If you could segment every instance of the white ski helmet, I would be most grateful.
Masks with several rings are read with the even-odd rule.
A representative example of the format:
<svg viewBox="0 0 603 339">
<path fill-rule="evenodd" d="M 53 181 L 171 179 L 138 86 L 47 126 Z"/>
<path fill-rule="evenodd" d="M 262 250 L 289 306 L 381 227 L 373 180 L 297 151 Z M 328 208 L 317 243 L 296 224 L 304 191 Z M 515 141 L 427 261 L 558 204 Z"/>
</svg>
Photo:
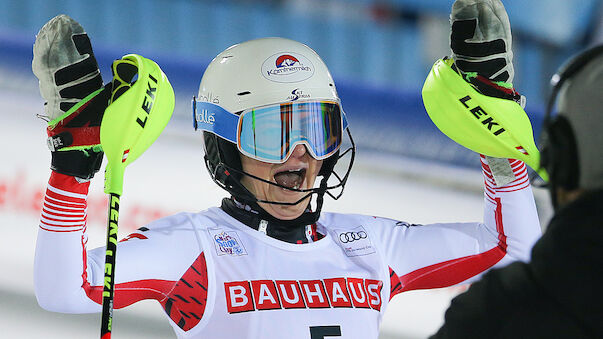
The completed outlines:
<svg viewBox="0 0 603 339">
<path fill-rule="evenodd" d="M 322 198 L 326 192 L 336 200 L 341 194 L 336 196 L 327 191 L 336 188 L 343 189 L 353 163 L 355 149 L 340 102 L 332 77 L 327 67 L 315 51 L 303 44 L 289 39 L 273 37 L 248 41 L 230 47 L 214 58 L 208 66 L 201 81 L 197 98 L 192 103 L 211 103 L 233 114 L 239 115 L 244 111 L 270 105 L 288 104 L 298 102 L 334 102 L 345 124 L 341 131 L 346 130 L 352 144 L 341 156 L 351 150 L 350 163 L 344 176 L 336 175 L 338 183 L 330 187 L 327 183 L 340 156 L 339 145 L 336 151 L 324 160 L 319 174 L 322 178 L 318 187 L 298 190 L 309 193 L 296 203 L 300 202 L 310 195 L 316 193 L 317 197 L 316 219 L 322 204 Z M 279 204 L 292 204 L 290 203 L 259 200 L 240 183 L 241 176 L 249 175 L 242 170 L 239 150 L 235 141 L 226 138 L 218 133 L 204 130 L 203 135 L 205 150 L 205 163 L 214 181 L 241 201 L 249 203 L 261 202 Z M 193 116 L 195 129 L 199 119 L 194 107 Z M 270 184 L 280 186 L 276 183 L 265 181 Z"/>
<path fill-rule="evenodd" d="M 314 50 L 303 44 L 292 40 L 274 37 L 248 41 L 230 47 L 214 58 L 207 68 L 201 81 L 197 99 L 214 103 L 231 112 L 240 112 L 246 109 L 272 104 L 288 102 L 297 98 L 307 100 L 329 100 L 340 101 L 330 73 L 325 64 Z"/>
</svg>

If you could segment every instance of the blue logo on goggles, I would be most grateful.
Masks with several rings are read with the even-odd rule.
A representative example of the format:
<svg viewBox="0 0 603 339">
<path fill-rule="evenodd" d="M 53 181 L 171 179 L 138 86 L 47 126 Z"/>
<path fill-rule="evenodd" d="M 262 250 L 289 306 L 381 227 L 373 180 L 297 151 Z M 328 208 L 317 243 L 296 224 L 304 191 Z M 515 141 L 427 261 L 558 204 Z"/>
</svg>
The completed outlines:
<svg viewBox="0 0 603 339">
<path fill-rule="evenodd" d="M 202 101 L 197 101 L 193 97 L 193 123 L 195 130 L 209 131 L 237 145 L 240 152 L 247 156 L 260 161 L 272 163 L 282 163 L 286 161 L 297 144 L 304 144 L 315 159 L 320 160 L 327 158 L 336 152 L 341 145 L 343 131 L 347 128 L 347 120 L 337 101 L 298 101 L 266 106 L 245 110 L 239 115 L 227 111 L 218 105 Z"/>
</svg>

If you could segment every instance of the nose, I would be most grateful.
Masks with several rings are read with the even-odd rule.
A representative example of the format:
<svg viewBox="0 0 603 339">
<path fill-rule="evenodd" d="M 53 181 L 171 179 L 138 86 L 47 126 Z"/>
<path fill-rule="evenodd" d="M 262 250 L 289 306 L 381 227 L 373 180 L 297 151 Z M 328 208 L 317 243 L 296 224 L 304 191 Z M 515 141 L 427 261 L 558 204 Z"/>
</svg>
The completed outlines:
<svg viewBox="0 0 603 339">
<path fill-rule="evenodd" d="M 296 145 L 292 153 L 291 152 L 291 156 L 296 158 L 300 158 L 306 154 L 307 152 L 306 146 L 302 144 L 297 144 L 299 145 Z"/>
</svg>

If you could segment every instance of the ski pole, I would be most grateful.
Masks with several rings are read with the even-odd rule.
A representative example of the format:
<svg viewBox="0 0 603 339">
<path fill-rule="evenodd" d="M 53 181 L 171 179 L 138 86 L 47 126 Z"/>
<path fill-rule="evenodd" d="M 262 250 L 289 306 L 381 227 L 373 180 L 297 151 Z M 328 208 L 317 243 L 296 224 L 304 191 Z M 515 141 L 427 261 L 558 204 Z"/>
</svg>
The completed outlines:
<svg viewBox="0 0 603 339">
<path fill-rule="evenodd" d="M 174 92 L 166 76 L 155 62 L 135 54 L 130 54 L 112 63 L 113 78 L 111 99 L 102 119 L 100 131 L 100 142 L 108 161 L 105 173 L 105 185 L 104 192 L 109 195 L 109 205 L 107 239 L 102 299 L 101 339 L 111 339 L 115 278 L 115 271 L 120 198 L 123 192 L 124 168 L 139 157 L 159 136 L 169 121 L 174 109 Z"/>
</svg>

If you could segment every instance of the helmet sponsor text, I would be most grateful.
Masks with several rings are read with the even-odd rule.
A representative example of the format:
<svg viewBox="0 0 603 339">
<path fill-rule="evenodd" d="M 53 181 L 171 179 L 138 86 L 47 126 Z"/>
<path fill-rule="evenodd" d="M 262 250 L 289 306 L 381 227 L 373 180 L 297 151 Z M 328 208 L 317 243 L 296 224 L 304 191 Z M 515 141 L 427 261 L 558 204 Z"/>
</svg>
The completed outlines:
<svg viewBox="0 0 603 339">
<path fill-rule="evenodd" d="M 310 78 L 314 73 L 314 66 L 308 58 L 300 54 L 290 52 L 288 53 L 280 53 L 273 55 L 264 61 L 261 71 L 263 76 L 270 81 L 288 83 L 299 82 Z"/>
<path fill-rule="evenodd" d="M 287 100 L 294 101 L 298 100 L 299 99 L 307 99 L 311 97 L 311 95 L 303 92 L 301 89 L 297 88 L 290 93 L 292 94 L 287 97 Z"/>
</svg>

